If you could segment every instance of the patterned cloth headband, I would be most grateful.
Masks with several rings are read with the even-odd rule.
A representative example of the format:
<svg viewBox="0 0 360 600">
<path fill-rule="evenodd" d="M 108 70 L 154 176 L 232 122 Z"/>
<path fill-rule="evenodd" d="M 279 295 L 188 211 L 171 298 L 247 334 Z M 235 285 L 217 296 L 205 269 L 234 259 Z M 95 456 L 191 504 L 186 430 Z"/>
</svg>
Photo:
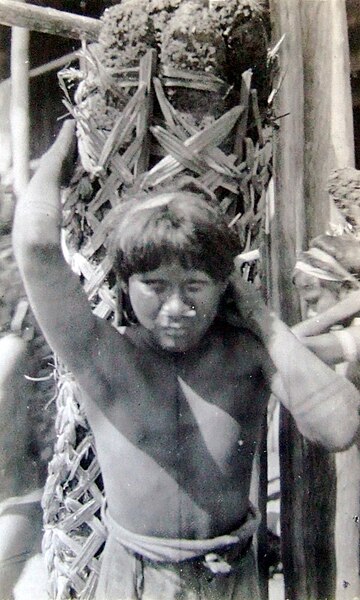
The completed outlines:
<svg viewBox="0 0 360 600">
<path fill-rule="evenodd" d="M 349 281 L 359 287 L 360 285 L 356 278 L 345 269 L 342 266 L 336 259 L 324 251 L 317 248 L 311 248 L 310 250 L 302 253 L 301 259 L 296 262 L 294 270 L 299 271 L 323 280 L 343 282 Z M 315 261 L 319 263 L 317 267 L 312 263 Z"/>
</svg>

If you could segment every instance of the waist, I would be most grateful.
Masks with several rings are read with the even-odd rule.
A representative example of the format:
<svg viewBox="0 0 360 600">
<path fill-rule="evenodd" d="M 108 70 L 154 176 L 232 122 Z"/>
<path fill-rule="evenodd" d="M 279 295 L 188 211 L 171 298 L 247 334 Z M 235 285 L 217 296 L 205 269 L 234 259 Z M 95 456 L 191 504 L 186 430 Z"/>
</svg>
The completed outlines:
<svg viewBox="0 0 360 600">
<path fill-rule="evenodd" d="M 122 527 L 111 515 L 107 509 L 104 514 L 104 520 L 110 535 L 128 550 L 149 560 L 157 562 L 179 562 L 197 558 L 235 548 L 238 553 L 246 549 L 251 545 L 251 540 L 258 527 L 260 520 L 259 511 L 251 505 L 244 520 L 237 529 L 228 534 L 206 539 L 176 539 L 142 535 L 130 531 Z"/>
</svg>

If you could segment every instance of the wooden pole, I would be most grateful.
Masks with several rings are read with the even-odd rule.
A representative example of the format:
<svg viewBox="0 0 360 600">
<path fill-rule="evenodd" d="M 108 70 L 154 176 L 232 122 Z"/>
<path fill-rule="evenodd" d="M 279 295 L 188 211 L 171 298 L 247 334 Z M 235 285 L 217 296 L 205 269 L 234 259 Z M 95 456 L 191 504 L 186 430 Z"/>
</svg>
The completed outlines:
<svg viewBox="0 0 360 600">
<path fill-rule="evenodd" d="M 309 111 L 313 102 L 324 108 L 321 96 L 312 97 L 314 92 L 308 86 L 309 51 L 303 53 L 303 2 L 299 0 L 273 0 L 271 4 L 274 38 L 275 43 L 285 33 L 285 40 L 281 47 L 280 59 L 284 80 L 276 101 L 276 112 L 281 115 L 288 114 L 280 121 L 275 143 L 275 204 L 271 235 L 272 249 L 273 300 L 283 319 L 291 326 L 301 317 L 297 295 L 291 283 L 293 268 L 298 251 L 306 246 L 307 233 L 305 216 L 310 214 L 308 197 L 304 203 L 305 191 L 309 188 L 308 171 L 310 166 L 307 138 L 310 134 L 311 126 Z M 281 520 L 285 591 L 285 597 L 294 600 L 318 600 L 333 597 L 335 585 L 334 567 L 335 557 L 333 537 L 335 505 L 335 470 L 333 458 L 325 451 L 306 442 L 298 432 L 288 412 L 282 408 L 280 423 Z M 318 198 L 312 194 L 311 200 L 314 206 L 313 212 L 322 213 L 317 206 Z M 323 193 L 319 201 L 325 202 Z M 322 212 L 327 214 L 325 209 L 321 206 Z"/>
<path fill-rule="evenodd" d="M 348 166 L 354 166 L 354 142 L 350 80 L 350 65 L 345 0 L 329 0 L 325 3 L 319 0 L 302 3 L 302 15 L 305 94 L 305 175 L 306 219 L 308 239 L 325 231 L 328 225 L 330 210 L 327 189 L 328 177 L 332 169 Z M 335 529 L 336 573 L 336 600 L 351 600 L 360 595 L 359 574 L 359 531 L 355 516 L 359 514 L 360 491 L 360 471 L 359 452 L 355 446 L 349 450 L 336 456 L 336 506 Z M 319 520 L 317 524 L 321 531 L 323 521 Z M 320 468 L 314 463 L 314 469 Z"/>
<path fill-rule="evenodd" d="M 305 102 L 305 181 L 306 230 L 309 239 L 324 232 L 329 222 L 330 212 L 327 190 L 328 177 L 331 169 L 354 165 L 354 145 L 350 80 L 350 65 L 345 0 L 313 0 L 301 3 L 301 16 L 303 35 L 304 78 Z"/>
<path fill-rule="evenodd" d="M 289 325 L 301 320 L 297 297 L 291 285 L 291 275 L 297 252 L 303 245 L 304 230 L 303 177 L 303 67 L 301 45 L 300 0 L 271 0 L 271 18 L 274 44 L 285 34 L 285 38 L 280 48 L 280 63 L 281 73 L 284 77 L 280 90 L 275 99 L 275 110 L 277 115 L 287 115 L 279 121 L 275 138 L 274 157 L 274 174 L 275 182 L 274 205 L 270 215 L 271 298 L 274 308 Z M 285 409 L 281 409 L 280 454 L 282 560 L 284 565 L 285 597 L 294 600 L 307 600 L 307 579 L 305 545 L 303 526 L 304 508 L 303 462 L 302 464 L 303 442 L 289 414 Z"/>
<path fill-rule="evenodd" d="M 10 119 L 12 150 L 13 168 L 14 177 L 13 186 L 16 195 L 20 195 L 28 183 L 29 175 L 29 68 L 29 31 L 15 26 L 12 30 L 11 43 L 11 92 Z"/>
<path fill-rule="evenodd" d="M 297 297 L 290 283 L 296 254 L 303 246 L 304 231 L 303 174 L 303 70 L 301 47 L 301 35 L 299 15 L 299 0 L 271 0 L 271 9 L 273 36 L 275 44 L 285 33 L 285 38 L 280 47 L 280 66 L 283 79 L 280 91 L 276 97 L 275 115 L 287 115 L 278 121 L 279 128 L 275 134 L 274 159 L 275 173 L 275 184 L 274 205 L 270 212 L 271 256 L 272 302 L 275 309 L 279 311 L 286 322 L 292 324 L 298 322 L 300 317 L 297 305 Z"/>
<path fill-rule="evenodd" d="M 15 26 L 68 38 L 95 41 L 97 40 L 100 28 L 100 20 L 81 16 L 49 8 L 45 8 L 12 0 L 0 0 L 0 23 L 10 26 Z"/>
</svg>

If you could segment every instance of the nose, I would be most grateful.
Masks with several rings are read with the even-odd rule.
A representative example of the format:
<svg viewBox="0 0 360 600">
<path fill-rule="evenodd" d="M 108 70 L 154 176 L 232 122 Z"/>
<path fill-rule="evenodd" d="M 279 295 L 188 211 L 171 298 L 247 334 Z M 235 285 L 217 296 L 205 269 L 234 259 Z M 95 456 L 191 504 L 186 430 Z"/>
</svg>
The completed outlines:
<svg viewBox="0 0 360 600">
<path fill-rule="evenodd" d="M 164 302 L 161 308 L 161 314 L 168 317 L 173 318 L 179 318 L 190 315 L 188 314 L 193 311 L 191 304 L 184 300 L 178 292 L 177 292 L 170 295 Z"/>
</svg>

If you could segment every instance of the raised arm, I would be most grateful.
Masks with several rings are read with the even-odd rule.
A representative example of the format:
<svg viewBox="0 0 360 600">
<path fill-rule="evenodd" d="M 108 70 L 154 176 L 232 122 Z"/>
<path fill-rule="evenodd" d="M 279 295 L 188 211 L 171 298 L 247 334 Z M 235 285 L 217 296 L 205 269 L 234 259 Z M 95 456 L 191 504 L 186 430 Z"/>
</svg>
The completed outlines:
<svg viewBox="0 0 360 600">
<path fill-rule="evenodd" d="M 304 346 L 284 323 L 278 318 L 276 314 L 268 309 L 254 289 L 237 275 L 232 278 L 233 292 L 238 309 L 247 327 L 251 328 L 261 340 L 271 358 L 274 369 L 270 374 L 272 391 L 292 414 L 301 433 L 311 441 L 318 442 L 331 451 L 341 450 L 351 445 L 359 428 L 360 395 L 354 385 L 331 369 Z"/>
<path fill-rule="evenodd" d="M 337 330 L 319 335 L 300 338 L 301 342 L 310 350 L 316 354 L 320 359 L 329 365 L 335 365 L 342 362 L 354 362 L 360 360 L 360 326 L 353 326 L 341 330 Z"/>
<path fill-rule="evenodd" d="M 60 187 L 68 177 L 71 164 L 73 165 L 75 143 L 74 122 L 66 121 L 53 145 L 41 159 L 38 169 L 16 207 L 13 231 L 13 243 L 15 255 L 33 311 L 46 338 L 51 347 L 74 372 L 82 371 L 87 365 L 90 349 L 93 345 L 96 333 L 97 323 L 79 281 L 65 261 L 61 249 L 61 214 Z"/>
</svg>

